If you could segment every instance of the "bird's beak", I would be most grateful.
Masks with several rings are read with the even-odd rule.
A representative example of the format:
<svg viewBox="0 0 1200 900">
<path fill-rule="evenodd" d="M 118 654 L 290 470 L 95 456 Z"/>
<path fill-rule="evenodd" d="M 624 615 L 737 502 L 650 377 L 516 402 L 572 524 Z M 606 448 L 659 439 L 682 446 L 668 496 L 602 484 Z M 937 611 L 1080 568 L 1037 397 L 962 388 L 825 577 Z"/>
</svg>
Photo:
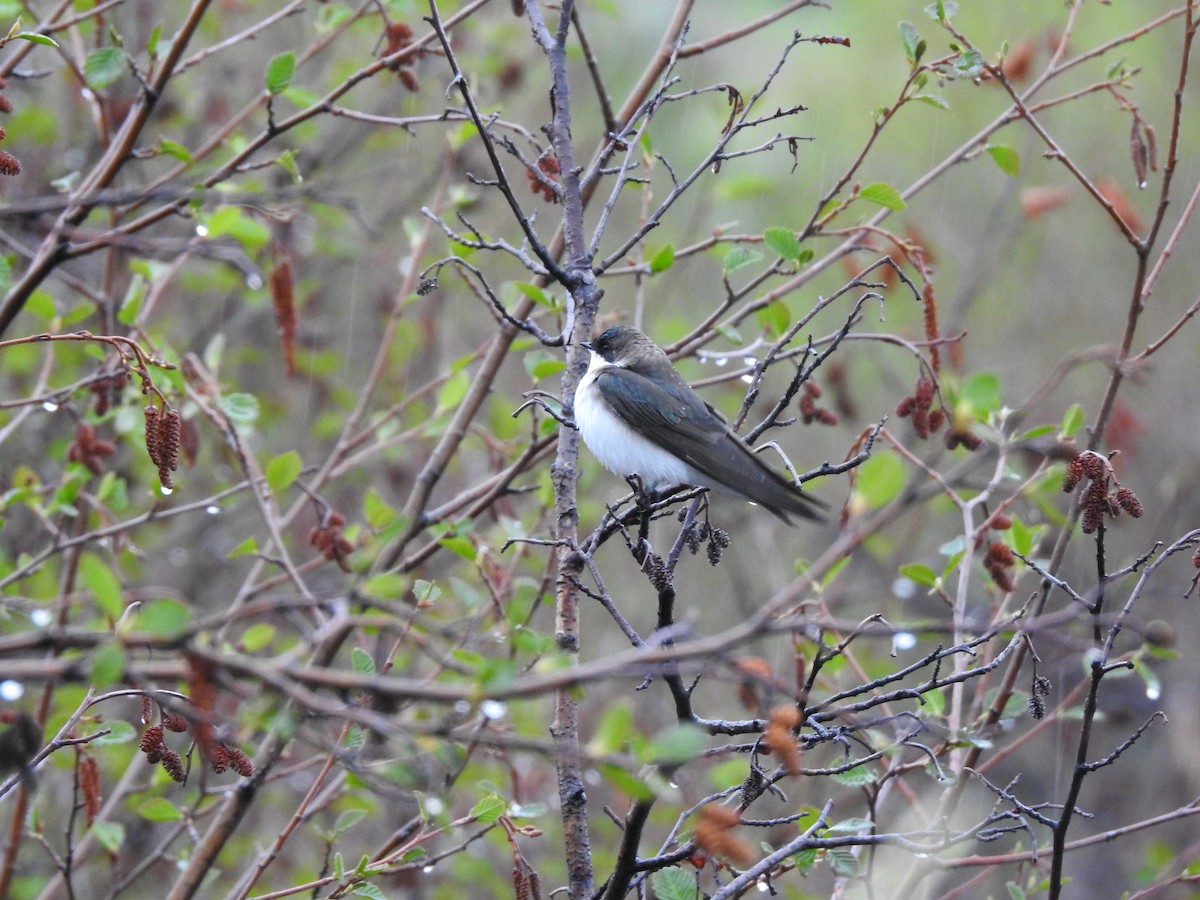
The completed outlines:
<svg viewBox="0 0 1200 900">
<path fill-rule="evenodd" d="M 592 341 L 583 341 L 578 345 L 587 351 L 592 351 Z"/>
</svg>

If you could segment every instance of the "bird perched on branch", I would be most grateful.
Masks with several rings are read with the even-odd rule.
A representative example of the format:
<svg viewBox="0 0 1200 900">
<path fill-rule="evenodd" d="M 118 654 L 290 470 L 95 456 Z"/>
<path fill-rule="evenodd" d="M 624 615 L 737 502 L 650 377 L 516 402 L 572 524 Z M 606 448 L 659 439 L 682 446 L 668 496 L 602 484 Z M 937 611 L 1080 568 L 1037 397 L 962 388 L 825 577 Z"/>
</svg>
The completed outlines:
<svg viewBox="0 0 1200 900">
<path fill-rule="evenodd" d="M 729 427 L 724 418 L 689 386 L 659 346 L 637 329 L 623 325 L 610 328 L 594 340 L 582 345 L 591 352 L 588 370 L 577 387 L 574 400 L 574 420 L 586 445 L 605 467 L 623 477 L 636 476 L 644 490 L 652 492 L 680 483 L 712 488 L 761 505 L 789 524 L 791 515 L 820 520 L 822 504 L 766 465 Z"/>
</svg>

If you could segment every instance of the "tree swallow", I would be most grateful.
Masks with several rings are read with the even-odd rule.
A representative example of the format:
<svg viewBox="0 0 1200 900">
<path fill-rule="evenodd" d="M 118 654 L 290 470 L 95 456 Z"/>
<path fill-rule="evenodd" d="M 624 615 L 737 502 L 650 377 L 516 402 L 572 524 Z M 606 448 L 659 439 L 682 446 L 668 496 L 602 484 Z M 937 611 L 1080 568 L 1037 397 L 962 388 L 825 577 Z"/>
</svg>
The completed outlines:
<svg viewBox="0 0 1200 900">
<path fill-rule="evenodd" d="M 766 465 L 728 425 L 723 417 L 691 388 L 675 368 L 665 352 L 643 333 L 629 326 L 615 326 L 583 346 L 591 352 L 589 367 L 575 391 L 574 420 L 586 445 L 607 469 L 624 477 L 637 476 L 645 490 L 653 492 L 680 482 L 715 489 L 763 506 L 788 524 L 790 514 L 819 520 L 822 503 L 802 491 Z"/>
</svg>

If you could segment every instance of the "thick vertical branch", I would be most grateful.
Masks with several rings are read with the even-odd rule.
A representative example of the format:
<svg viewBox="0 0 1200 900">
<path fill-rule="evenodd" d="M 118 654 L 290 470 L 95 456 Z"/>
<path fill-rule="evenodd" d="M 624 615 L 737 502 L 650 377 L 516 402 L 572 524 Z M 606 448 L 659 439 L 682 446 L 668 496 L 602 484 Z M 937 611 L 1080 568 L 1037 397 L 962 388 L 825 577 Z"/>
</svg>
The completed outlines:
<svg viewBox="0 0 1200 900">
<path fill-rule="evenodd" d="M 547 55 L 551 71 L 552 118 L 547 129 L 563 177 L 563 236 L 566 273 L 571 299 L 568 327 L 567 366 L 562 382 L 564 410 L 572 416 L 574 392 L 585 367 L 585 354 L 579 344 L 590 336 L 600 300 L 586 247 L 583 218 L 584 203 L 571 133 L 570 96 L 565 47 L 574 3 L 569 0 L 561 5 L 558 33 L 551 35 L 536 3 L 530 2 L 527 7 L 534 34 Z M 551 729 L 556 745 L 559 790 L 570 898 L 591 897 L 594 879 L 590 848 L 587 800 L 580 763 L 578 702 L 572 691 L 559 689 L 555 697 L 555 715 Z M 578 535 L 576 489 L 578 477 L 579 435 L 574 428 L 562 428 L 552 474 L 555 497 L 556 536 L 558 543 L 558 584 L 556 600 L 556 638 L 560 650 L 577 660 L 580 647 L 578 575 L 582 572 L 583 558 L 576 548 Z"/>
</svg>

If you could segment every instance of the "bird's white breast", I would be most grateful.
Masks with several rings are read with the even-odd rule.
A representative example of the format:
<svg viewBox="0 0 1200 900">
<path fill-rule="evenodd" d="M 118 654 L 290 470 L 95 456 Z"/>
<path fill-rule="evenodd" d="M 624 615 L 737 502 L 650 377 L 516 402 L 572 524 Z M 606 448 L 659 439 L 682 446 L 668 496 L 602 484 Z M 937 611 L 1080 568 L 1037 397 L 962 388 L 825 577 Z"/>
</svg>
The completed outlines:
<svg viewBox="0 0 1200 900">
<path fill-rule="evenodd" d="M 611 365 L 593 351 L 588 369 L 577 388 L 574 401 L 575 422 L 584 441 L 590 450 L 607 469 L 621 476 L 638 475 L 647 489 L 656 490 L 680 483 L 698 483 L 695 472 L 689 465 L 639 434 L 619 417 L 606 402 L 594 383 L 601 370 Z"/>
</svg>

